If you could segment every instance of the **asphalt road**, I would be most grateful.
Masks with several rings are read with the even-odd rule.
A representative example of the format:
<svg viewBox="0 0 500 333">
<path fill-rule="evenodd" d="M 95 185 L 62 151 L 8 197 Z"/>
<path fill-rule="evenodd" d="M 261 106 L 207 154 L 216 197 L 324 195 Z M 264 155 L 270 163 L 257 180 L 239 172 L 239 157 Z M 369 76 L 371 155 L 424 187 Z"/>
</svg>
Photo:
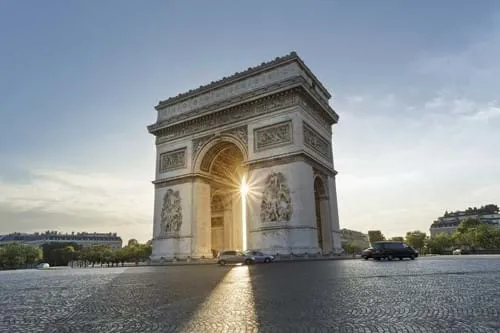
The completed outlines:
<svg viewBox="0 0 500 333">
<path fill-rule="evenodd" d="M 198 332 L 391 332 L 398 333 L 433 332 L 500 332 L 500 256 L 423 257 L 413 261 L 378 262 L 359 260 L 320 261 L 227 267 L 207 266 L 147 267 L 125 268 L 32 270 L 0 272 L 0 332 L 79 332 Z"/>
</svg>

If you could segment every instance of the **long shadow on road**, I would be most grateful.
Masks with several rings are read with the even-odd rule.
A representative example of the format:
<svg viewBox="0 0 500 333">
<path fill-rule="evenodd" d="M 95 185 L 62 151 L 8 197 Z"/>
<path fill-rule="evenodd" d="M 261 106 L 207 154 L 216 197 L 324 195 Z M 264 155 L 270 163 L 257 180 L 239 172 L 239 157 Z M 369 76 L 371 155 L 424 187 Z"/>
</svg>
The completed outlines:
<svg viewBox="0 0 500 333">
<path fill-rule="evenodd" d="M 89 297 L 72 311 L 70 315 L 50 326 L 45 332 L 76 332 L 80 333 L 93 332 L 178 332 L 190 320 L 200 305 L 210 296 L 212 292 L 231 268 L 211 269 L 205 269 L 193 266 L 180 266 L 178 267 L 146 267 L 130 268 Z"/>
</svg>

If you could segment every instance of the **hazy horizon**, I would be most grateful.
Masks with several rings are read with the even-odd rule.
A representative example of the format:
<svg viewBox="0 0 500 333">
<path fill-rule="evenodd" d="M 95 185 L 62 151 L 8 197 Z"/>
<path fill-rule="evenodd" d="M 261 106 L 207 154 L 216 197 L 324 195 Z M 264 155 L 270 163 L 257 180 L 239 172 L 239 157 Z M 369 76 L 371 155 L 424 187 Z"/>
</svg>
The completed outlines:
<svg viewBox="0 0 500 333">
<path fill-rule="evenodd" d="M 155 157 L 154 137 L 147 132 L 146 126 L 156 121 L 156 102 L 295 51 L 333 95 L 330 104 L 340 116 L 340 122 L 333 127 L 333 145 L 341 228 L 363 231 L 379 228 L 387 237 L 400 236 L 411 230 L 429 231 L 430 224 L 445 212 L 490 204 L 500 204 L 500 103 L 498 92 L 500 69 L 500 3 L 443 0 L 439 2 L 365 1 L 289 1 L 234 3 L 227 1 L 201 3 L 192 1 L 174 2 L 93 1 L 75 2 L 52 1 L 47 3 L 8 1 L 0 2 L 0 136 L 0 233 L 57 230 L 63 232 L 117 232 L 125 242 L 132 237 L 144 242 L 152 237 Z"/>
</svg>

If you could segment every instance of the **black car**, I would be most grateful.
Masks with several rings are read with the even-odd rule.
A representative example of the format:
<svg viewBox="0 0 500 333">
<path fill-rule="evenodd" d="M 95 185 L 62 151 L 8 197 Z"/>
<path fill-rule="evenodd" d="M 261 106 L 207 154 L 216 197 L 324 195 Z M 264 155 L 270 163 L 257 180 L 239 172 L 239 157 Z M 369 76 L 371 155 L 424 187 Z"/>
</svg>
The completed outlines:
<svg viewBox="0 0 500 333">
<path fill-rule="evenodd" d="M 372 258 L 375 260 L 387 259 L 388 260 L 397 259 L 401 260 L 407 258 L 413 260 L 418 257 L 418 252 L 410 246 L 404 242 L 390 241 L 382 241 L 378 242 L 374 242 L 371 247 L 367 249 L 362 252 L 362 257 L 366 260 Z"/>
</svg>

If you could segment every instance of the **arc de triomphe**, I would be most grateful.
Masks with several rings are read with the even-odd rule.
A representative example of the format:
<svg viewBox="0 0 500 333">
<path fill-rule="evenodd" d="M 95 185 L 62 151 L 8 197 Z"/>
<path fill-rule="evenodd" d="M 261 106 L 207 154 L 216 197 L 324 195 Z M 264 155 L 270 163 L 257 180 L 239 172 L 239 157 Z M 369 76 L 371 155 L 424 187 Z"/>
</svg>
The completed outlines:
<svg viewBox="0 0 500 333">
<path fill-rule="evenodd" d="M 158 112 L 157 122 L 147 127 L 156 138 L 157 163 L 156 169 L 152 260 L 178 258 L 211 258 L 214 252 L 231 249 L 237 250 L 258 249 L 271 254 L 334 253 L 341 250 L 335 176 L 330 129 L 338 120 L 338 116 L 328 103 L 331 96 L 296 53 L 290 54 L 160 102 L 155 108 Z"/>
</svg>

